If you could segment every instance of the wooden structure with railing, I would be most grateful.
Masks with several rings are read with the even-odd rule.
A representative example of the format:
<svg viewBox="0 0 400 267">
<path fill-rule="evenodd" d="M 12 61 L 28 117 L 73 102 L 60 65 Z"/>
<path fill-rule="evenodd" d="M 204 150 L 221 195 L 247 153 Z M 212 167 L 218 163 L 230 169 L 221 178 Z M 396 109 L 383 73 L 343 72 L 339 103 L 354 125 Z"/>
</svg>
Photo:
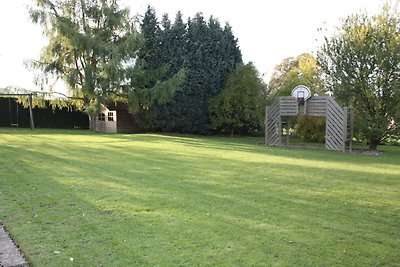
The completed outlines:
<svg viewBox="0 0 400 267">
<path fill-rule="evenodd" d="M 282 117 L 287 116 L 307 116 L 326 117 L 326 123 L 325 146 L 326 150 L 344 151 L 351 151 L 352 147 L 353 130 L 354 116 L 352 111 L 345 107 L 341 108 L 332 96 L 314 96 L 309 98 L 303 103 L 299 103 L 298 99 L 291 97 L 278 97 L 271 106 L 266 107 L 265 124 L 265 145 L 270 146 L 282 146 Z"/>
</svg>

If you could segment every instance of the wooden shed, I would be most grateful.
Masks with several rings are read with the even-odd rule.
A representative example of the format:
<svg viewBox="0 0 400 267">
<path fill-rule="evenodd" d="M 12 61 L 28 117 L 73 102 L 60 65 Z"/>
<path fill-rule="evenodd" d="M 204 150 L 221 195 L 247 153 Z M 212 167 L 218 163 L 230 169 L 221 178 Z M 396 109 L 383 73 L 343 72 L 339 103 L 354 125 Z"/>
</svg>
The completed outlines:
<svg viewBox="0 0 400 267">
<path fill-rule="evenodd" d="M 116 103 L 111 103 L 106 105 L 102 105 L 99 113 L 97 116 L 93 116 L 90 121 L 90 129 L 97 132 L 114 133 L 131 133 L 135 131 L 133 115 L 129 113 L 128 109 L 127 104 L 118 102 Z"/>
</svg>

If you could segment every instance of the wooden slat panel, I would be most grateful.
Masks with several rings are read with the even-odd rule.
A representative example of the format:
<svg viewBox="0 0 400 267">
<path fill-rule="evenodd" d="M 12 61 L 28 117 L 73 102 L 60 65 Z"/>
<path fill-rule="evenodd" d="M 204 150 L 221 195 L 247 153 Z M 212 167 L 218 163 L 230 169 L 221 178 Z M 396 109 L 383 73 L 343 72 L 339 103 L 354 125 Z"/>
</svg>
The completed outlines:
<svg viewBox="0 0 400 267">
<path fill-rule="evenodd" d="M 341 151 L 341 146 L 337 145 L 338 144 L 334 142 L 334 140 L 327 138 L 326 141 L 326 149 L 329 150 L 337 151 Z"/>
<path fill-rule="evenodd" d="M 343 122 L 343 110 L 339 107 L 341 109 L 339 109 L 333 105 L 328 105 L 328 110 L 327 112 L 330 119 L 335 122 L 335 124 L 339 125 L 341 126 Z"/>
<path fill-rule="evenodd" d="M 327 135 L 326 140 L 328 140 L 331 146 L 331 149 L 327 148 L 327 149 L 332 150 L 341 150 L 342 146 L 342 142 L 340 138 L 337 137 L 341 136 L 336 133 L 338 132 L 332 131 L 334 129 L 328 126 L 327 129 Z"/>
<path fill-rule="evenodd" d="M 277 145 L 279 142 L 280 138 L 280 134 L 279 130 L 280 126 L 280 102 L 279 97 L 278 99 L 274 101 L 272 105 L 266 109 L 266 129 L 265 144 L 270 146 Z"/>
<path fill-rule="evenodd" d="M 281 116 L 296 116 L 301 115 L 317 117 L 326 117 L 326 149 L 339 151 L 344 150 L 346 141 L 352 139 L 351 117 L 344 119 L 345 111 L 336 102 L 333 97 L 325 96 L 314 96 L 307 100 L 307 102 L 303 105 L 297 105 L 296 99 L 289 97 L 279 97 L 268 109 L 265 120 L 266 134 L 266 144 L 271 145 L 282 145 L 282 129 Z M 307 112 L 303 112 L 305 108 Z"/>
<path fill-rule="evenodd" d="M 275 118 L 280 115 L 279 109 L 272 109 L 268 111 L 268 119 L 270 120 Z"/>
<path fill-rule="evenodd" d="M 326 116 L 327 102 L 327 101 L 326 97 L 321 97 L 315 96 L 311 98 L 306 102 L 306 115 L 309 116 Z"/>
<path fill-rule="evenodd" d="M 343 116 L 344 115 L 342 110 L 337 109 L 334 107 L 328 105 L 328 109 L 327 110 L 329 114 L 330 114 L 339 120 L 342 120 Z"/>
<path fill-rule="evenodd" d="M 328 127 L 327 130 L 327 138 L 328 136 L 331 141 L 332 139 L 332 142 L 336 142 L 340 147 L 342 143 L 342 141 L 340 138 L 340 136 L 335 130 L 334 132 L 333 128 Z"/>
<path fill-rule="evenodd" d="M 332 127 L 333 127 L 339 131 L 341 133 L 343 133 L 343 126 L 342 123 L 344 122 L 337 119 L 330 114 L 329 113 L 327 117 L 327 121 L 331 126 Z"/>
<path fill-rule="evenodd" d="M 329 115 L 328 116 L 328 120 L 331 126 L 332 127 L 333 127 L 339 131 L 337 132 L 343 133 L 343 124 L 342 126 L 343 121 L 340 121 L 334 118 Z"/>
<path fill-rule="evenodd" d="M 268 130 L 268 137 L 267 142 L 268 144 L 272 143 L 276 143 L 273 140 L 279 139 L 279 135 L 278 137 L 279 131 L 279 121 L 274 121 L 276 122 L 271 125 L 270 126 Z"/>
<path fill-rule="evenodd" d="M 327 97 L 327 114 L 326 131 L 327 135 L 326 142 L 326 148 L 329 150 L 333 150 L 340 151 L 344 150 L 345 141 L 343 137 L 345 133 L 344 124 L 343 126 L 344 119 L 343 121 L 344 112 L 343 110 L 332 97 Z"/>
<path fill-rule="evenodd" d="M 329 133 L 326 137 L 325 143 L 327 151 L 328 150 L 338 150 L 338 148 L 337 144 L 336 144 L 334 139 L 330 138 Z"/>
<path fill-rule="evenodd" d="M 334 116 L 334 114 L 330 113 L 329 114 L 327 117 L 329 117 L 329 119 L 332 123 L 333 124 L 334 124 L 336 128 L 341 128 L 339 129 L 343 128 L 342 126 L 343 120 L 340 118 Z"/>
<path fill-rule="evenodd" d="M 290 97 L 280 97 L 280 115 L 283 116 L 296 116 L 297 114 L 297 104 L 294 98 Z"/>
<path fill-rule="evenodd" d="M 264 126 L 265 130 L 264 128 L 265 132 L 264 141 L 265 145 L 268 145 L 267 138 L 268 140 L 268 130 L 269 132 L 268 125 L 268 112 L 269 108 L 268 105 L 265 109 L 265 115 Z"/>
<path fill-rule="evenodd" d="M 340 136 L 340 132 L 339 132 L 332 127 L 328 126 L 327 129 L 327 134 L 331 140 L 337 141 L 337 142 L 340 146 L 341 142 L 342 144 Z"/>
<path fill-rule="evenodd" d="M 296 113 L 286 112 L 281 112 L 281 116 L 297 116 L 297 111 Z"/>
</svg>

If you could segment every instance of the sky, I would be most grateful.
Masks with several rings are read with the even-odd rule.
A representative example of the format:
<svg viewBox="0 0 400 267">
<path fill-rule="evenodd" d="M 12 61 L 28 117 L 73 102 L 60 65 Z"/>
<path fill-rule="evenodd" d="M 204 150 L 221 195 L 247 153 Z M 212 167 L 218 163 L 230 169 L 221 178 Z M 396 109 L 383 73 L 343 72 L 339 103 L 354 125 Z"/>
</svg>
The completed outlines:
<svg viewBox="0 0 400 267">
<path fill-rule="evenodd" d="M 130 8 L 132 15 L 144 13 L 148 5 L 153 6 L 159 18 L 166 12 L 173 21 L 177 12 L 181 11 L 186 19 L 201 11 L 207 19 L 210 15 L 216 18 L 223 24 L 227 22 L 231 25 L 234 35 L 238 39 L 244 62 L 253 62 L 267 83 L 275 66 L 287 57 L 296 56 L 304 52 L 315 53 L 322 42 L 324 36 L 329 36 L 333 33 L 335 28 L 340 26 L 340 19 L 361 11 L 373 15 L 380 11 L 384 2 L 380 0 L 279 0 L 272 1 L 260 0 L 233 1 L 205 0 L 198 1 L 180 0 L 120 0 L 121 5 Z M 34 83 L 34 73 L 25 67 L 25 62 L 39 58 L 41 50 L 46 44 L 46 38 L 42 36 L 42 29 L 31 22 L 28 16 L 27 6 L 32 4 L 34 0 L 8 0 L 0 2 L 0 88 L 16 86 L 32 90 L 40 90 Z M 318 27 L 325 30 L 317 31 Z"/>
</svg>

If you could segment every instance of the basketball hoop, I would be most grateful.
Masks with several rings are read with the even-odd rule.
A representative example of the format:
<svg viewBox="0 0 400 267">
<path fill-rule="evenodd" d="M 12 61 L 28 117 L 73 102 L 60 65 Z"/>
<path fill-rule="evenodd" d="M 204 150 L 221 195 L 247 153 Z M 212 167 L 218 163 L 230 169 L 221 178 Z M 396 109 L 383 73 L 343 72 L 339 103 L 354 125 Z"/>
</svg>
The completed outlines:
<svg viewBox="0 0 400 267">
<path fill-rule="evenodd" d="M 304 92 L 302 91 L 297 91 L 297 94 L 295 98 L 296 98 L 296 101 L 298 105 L 303 104 L 304 104 L 305 101 L 304 96 Z"/>
<path fill-rule="evenodd" d="M 303 85 L 298 85 L 300 86 L 296 86 L 292 91 L 292 97 L 294 97 L 295 98 L 298 105 L 300 105 L 305 104 L 306 100 L 311 97 L 311 92 L 309 88 Z"/>
</svg>

